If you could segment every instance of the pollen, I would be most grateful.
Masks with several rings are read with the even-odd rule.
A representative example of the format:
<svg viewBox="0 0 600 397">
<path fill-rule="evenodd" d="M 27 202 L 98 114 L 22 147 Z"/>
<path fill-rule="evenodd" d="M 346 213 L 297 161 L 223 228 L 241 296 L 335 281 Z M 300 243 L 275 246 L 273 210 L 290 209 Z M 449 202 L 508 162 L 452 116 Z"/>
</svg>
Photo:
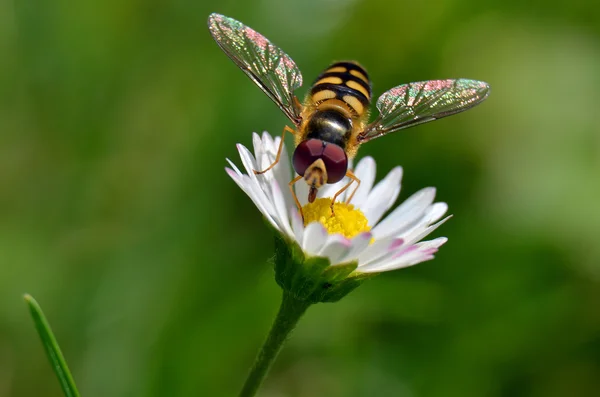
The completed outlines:
<svg viewBox="0 0 600 397">
<path fill-rule="evenodd" d="M 312 222 L 317 221 L 324 225 L 329 234 L 341 234 L 347 238 L 351 238 L 361 233 L 370 231 L 370 227 L 368 221 L 363 212 L 356 208 L 351 204 L 336 202 L 334 205 L 334 214 L 331 210 L 331 198 L 320 198 L 311 203 L 306 204 L 303 208 L 304 222 L 305 226 Z"/>
</svg>

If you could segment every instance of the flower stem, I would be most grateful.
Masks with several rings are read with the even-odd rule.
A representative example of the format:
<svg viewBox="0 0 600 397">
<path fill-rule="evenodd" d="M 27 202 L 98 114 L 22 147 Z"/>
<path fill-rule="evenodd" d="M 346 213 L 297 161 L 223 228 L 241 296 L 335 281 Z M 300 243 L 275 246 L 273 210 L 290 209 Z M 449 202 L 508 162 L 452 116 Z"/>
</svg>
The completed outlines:
<svg viewBox="0 0 600 397">
<path fill-rule="evenodd" d="M 256 358 L 255 362 L 240 393 L 239 397 L 253 397 L 257 391 L 285 341 L 295 327 L 300 318 L 311 304 L 310 302 L 297 299 L 290 294 L 284 291 L 280 308 L 267 338 Z"/>
</svg>

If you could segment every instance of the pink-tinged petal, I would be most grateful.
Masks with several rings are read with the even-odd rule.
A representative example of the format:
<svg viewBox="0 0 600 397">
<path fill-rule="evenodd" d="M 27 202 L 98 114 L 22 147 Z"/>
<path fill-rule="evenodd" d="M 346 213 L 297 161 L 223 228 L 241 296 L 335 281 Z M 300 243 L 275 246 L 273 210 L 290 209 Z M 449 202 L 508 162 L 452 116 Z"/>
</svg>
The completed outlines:
<svg viewBox="0 0 600 397">
<path fill-rule="evenodd" d="M 260 211 L 264 214 L 268 214 L 270 216 L 274 219 L 277 217 L 273 203 L 271 197 L 268 196 L 265 191 L 262 190 L 259 185 L 254 182 L 248 176 L 244 176 L 246 191 Z M 279 231 L 281 229 L 278 227 Z"/>
<path fill-rule="evenodd" d="M 432 255 L 438 252 L 439 250 L 436 248 L 430 248 L 420 251 L 424 254 L 428 255 Z"/>
<path fill-rule="evenodd" d="M 430 241 L 421 242 L 417 244 L 408 246 L 400 250 L 394 255 L 372 263 L 369 265 L 361 267 L 358 270 L 362 272 L 376 272 L 387 271 L 410 266 L 432 259 L 434 254 L 438 251 L 439 247 L 449 240 L 445 237 L 441 237 Z"/>
<path fill-rule="evenodd" d="M 376 163 L 372 157 L 366 157 L 359 161 L 354 171 L 355 175 L 361 182 L 359 187 L 353 197 L 351 203 L 355 205 L 358 208 L 362 208 L 373 186 L 376 173 Z"/>
<path fill-rule="evenodd" d="M 367 199 L 361 209 L 369 221 L 369 225 L 376 225 L 379 220 L 383 215 L 394 203 L 400 191 L 400 183 L 402 176 L 402 167 L 395 167 L 384 179 L 375 186 L 369 194 Z"/>
<path fill-rule="evenodd" d="M 406 246 L 404 240 L 397 238 L 398 239 L 393 239 L 386 249 L 382 250 L 378 254 L 371 257 L 369 261 L 365 261 L 358 267 L 368 267 L 374 264 L 380 263 L 391 260 L 396 257 L 400 256 L 404 252 L 410 251 L 412 249 L 410 246 Z M 416 246 L 414 249 L 416 250 Z"/>
<path fill-rule="evenodd" d="M 439 237 L 437 238 L 432 240 L 420 242 L 415 245 L 419 247 L 419 250 L 424 252 L 424 251 L 432 248 L 437 250 L 440 247 L 448 241 L 448 237 Z"/>
<path fill-rule="evenodd" d="M 233 179 L 235 180 L 237 178 L 241 176 L 241 174 L 228 167 L 225 167 L 225 170 L 228 175 Z"/>
<path fill-rule="evenodd" d="M 302 243 L 302 247 L 304 251 L 311 255 L 317 255 L 319 251 L 324 244 L 328 235 L 327 231 L 321 223 L 317 222 L 311 222 L 305 229 Z"/>
<path fill-rule="evenodd" d="M 396 270 L 409 267 L 427 261 L 434 259 L 433 255 L 416 255 L 409 260 L 406 259 L 401 261 L 393 262 L 389 263 L 384 266 L 374 267 L 369 269 L 363 270 L 362 269 L 359 271 L 366 273 L 372 273 L 389 271 Z"/>
<path fill-rule="evenodd" d="M 387 271 L 398 269 L 414 265 L 433 258 L 433 256 L 424 253 L 418 250 L 416 246 L 412 246 L 404 250 L 404 254 L 395 256 L 381 261 L 375 262 L 369 265 L 360 267 L 357 270 L 364 273 L 371 273 Z"/>
<path fill-rule="evenodd" d="M 396 259 L 400 258 L 405 257 L 410 253 L 418 251 L 418 246 L 414 245 L 408 245 L 410 246 L 406 246 L 402 249 L 395 252 L 394 253 L 390 258 L 391 259 Z"/>
<path fill-rule="evenodd" d="M 340 259 L 345 256 L 352 246 L 352 244 L 350 240 L 342 235 L 338 234 L 334 234 L 329 236 L 320 251 L 318 256 L 328 257 L 330 261 L 331 265 L 340 264 Z"/>
<path fill-rule="evenodd" d="M 225 169 L 227 173 L 240 188 L 252 199 L 249 189 L 246 189 L 246 185 L 244 181 L 244 177 L 245 176 L 236 174 L 235 171 L 232 170 L 228 168 L 225 168 Z"/>
<path fill-rule="evenodd" d="M 284 231 L 289 237 L 293 238 L 294 234 L 290 224 L 287 212 L 285 200 L 283 196 L 280 188 L 276 181 L 272 180 L 271 186 L 273 197 L 273 201 L 275 209 L 280 225 L 280 229 Z"/>
<path fill-rule="evenodd" d="M 358 256 L 359 262 L 359 266 L 363 266 L 375 262 L 382 260 L 382 258 L 391 256 L 398 248 L 400 239 L 389 238 L 385 239 L 376 240 L 370 245 Z"/>
<path fill-rule="evenodd" d="M 347 262 L 358 259 L 358 256 L 368 247 L 370 243 L 373 235 L 369 232 L 363 232 L 351 239 L 352 246 L 346 255 L 346 256 L 340 259 L 341 262 Z"/>
<path fill-rule="evenodd" d="M 433 257 L 435 256 L 424 253 L 415 250 L 415 253 L 411 253 L 411 255 L 408 255 L 398 262 L 392 262 L 384 266 L 380 267 L 379 271 L 389 271 L 409 267 L 435 258 Z"/>
<path fill-rule="evenodd" d="M 304 231 L 304 225 L 301 216 L 298 211 L 295 205 L 290 211 L 290 215 L 292 227 L 293 231 L 294 231 L 295 239 L 298 243 L 298 244 L 302 244 Z"/>
<path fill-rule="evenodd" d="M 411 196 L 395 209 L 383 220 L 373 228 L 373 233 L 376 239 L 394 235 L 398 236 L 405 230 L 415 225 L 416 222 L 422 219 L 425 212 L 433 202 L 435 195 L 435 188 L 426 188 L 419 191 Z"/>
</svg>

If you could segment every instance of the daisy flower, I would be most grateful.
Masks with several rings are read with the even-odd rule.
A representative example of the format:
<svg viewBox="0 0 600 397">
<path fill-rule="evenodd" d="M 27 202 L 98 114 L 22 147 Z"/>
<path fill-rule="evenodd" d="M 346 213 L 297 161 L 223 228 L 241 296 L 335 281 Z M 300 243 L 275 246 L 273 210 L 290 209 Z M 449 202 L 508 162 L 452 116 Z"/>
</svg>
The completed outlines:
<svg viewBox="0 0 600 397">
<path fill-rule="evenodd" d="M 358 279 L 382 272 L 406 267 L 432 259 L 440 246 L 446 242 L 448 238 L 442 237 L 427 241 L 420 241 L 450 217 L 442 218 L 448 209 L 445 203 L 434 203 L 435 189 L 430 187 L 420 190 L 394 209 L 383 219 L 384 214 L 394 205 L 401 189 L 402 167 L 395 167 L 380 183 L 374 184 L 376 168 L 374 159 L 368 156 L 357 163 L 354 173 L 361 181 L 350 203 L 345 202 L 354 189 L 355 184 L 339 196 L 334 205 L 334 216 L 330 211 L 331 197 L 347 183 L 346 179 L 335 184 L 322 186 L 314 203 L 307 203 L 308 185 L 302 181 L 295 184 L 296 194 L 303 207 L 304 222 L 287 185 L 293 177 L 287 153 L 284 149 L 279 162 L 272 170 L 257 176 L 253 171 L 265 169 L 274 161 L 281 137 L 272 138 L 266 131 L 261 137 L 253 133 L 254 154 L 241 144 L 236 145 L 246 172 L 241 171 L 227 158 L 231 168 L 226 168 L 227 173 L 250 198 L 270 224 L 274 227 L 284 241 L 300 250 L 304 258 L 325 258 L 327 267 L 346 267 L 352 263 L 351 270 L 346 276 Z M 332 271 L 324 268 L 320 271 Z"/>
</svg>

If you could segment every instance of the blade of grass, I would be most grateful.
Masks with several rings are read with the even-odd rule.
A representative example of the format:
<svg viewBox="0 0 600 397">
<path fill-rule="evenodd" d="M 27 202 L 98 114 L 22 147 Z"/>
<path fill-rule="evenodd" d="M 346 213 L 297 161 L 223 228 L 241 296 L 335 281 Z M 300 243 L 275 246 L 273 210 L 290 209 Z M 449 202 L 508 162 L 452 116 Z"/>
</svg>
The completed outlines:
<svg viewBox="0 0 600 397">
<path fill-rule="evenodd" d="M 79 397 L 80 395 L 57 342 L 52 332 L 50 325 L 45 317 L 41 308 L 35 299 L 31 295 L 25 294 L 24 298 L 29 307 L 32 316 L 38 333 L 41 339 L 53 369 L 58 379 L 62 389 L 66 397 Z"/>
</svg>

